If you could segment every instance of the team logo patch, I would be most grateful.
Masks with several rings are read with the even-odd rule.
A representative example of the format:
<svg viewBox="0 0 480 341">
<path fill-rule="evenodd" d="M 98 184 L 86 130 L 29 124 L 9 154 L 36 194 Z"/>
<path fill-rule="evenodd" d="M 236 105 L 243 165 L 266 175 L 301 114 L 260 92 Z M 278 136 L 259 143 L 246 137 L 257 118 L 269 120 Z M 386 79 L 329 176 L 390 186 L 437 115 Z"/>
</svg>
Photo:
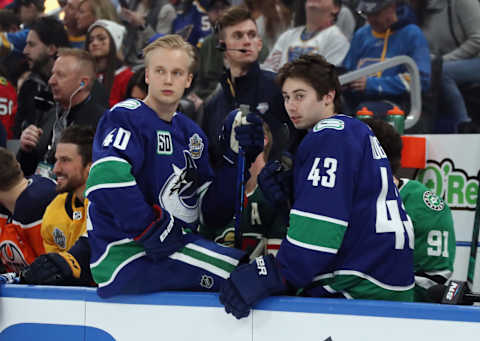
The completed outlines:
<svg viewBox="0 0 480 341">
<path fill-rule="evenodd" d="M 431 209 L 436 211 L 440 211 L 444 210 L 445 204 L 442 199 L 432 192 L 430 191 L 425 191 L 423 195 L 423 199 L 426 205 Z"/>
<path fill-rule="evenodd" d="M 53 236 L 54 241 L 60 248 L 65 249 L 66 247 L 66 239 L 65 235 L 62 230 L 58 229 L 60 228 L 55 228 L 52 234 Z"/>
<path fill-rule="evenodd" d="M 24 267 L 28 266 L 24 256 L 20 248 L 13 242 L 9 240 L 4 240 L 0 245 L 0 256 L 4 264 L 6 264 L 15 272 L 19 273 Z"/>
<path fill-rule="evenodd" d="M 73 214 L 73 220 L 81 220 L 83 216 L 82 213 L 83 212 L 78 211 L 74 211 Z"/>
<path fill-rule="evenodd" d="M 112 111 L 116 108 L 125 108 L 131 110 L 133 110 L 141 106 L 141 103 L 137 100 L 133 99 L 129 99 L 118 103 L 112 107 L 110 111 Z"/>
<path fill-rule="evenodd" d="M 207 289 L 211 289 L 213 287 L 214 281 L 213 277 L 206 275 L 202 275 L 202 277 L 200 283 L 201 286 Z"/>
<path fill-rule="evenodd" d="M 341 120 L 331 118 L 333 119 L 324 119 L 320 121 L 314 126 L 313 131 L 313 132 L 317 132 L 326 129 L 343 130 L 344 128 L 345 123 Z"/>
<path fill-rule="evenodd" d="M 169 131 L 166 131 L 161 130 L 157 131 L 157 154 L 162 155 L 171 155 L 173 152 L 173 144 L 171 136 Z"/>
<path fill-rule="evenodd" d="M 256 108 L 262 115 L 266 113 L 269 109 L 269 104 L 266 102 L 261 102 L 263 103 L 259 103 Z"/>
<path fill-rule="evenodd" d="M 199 159 L 201 156 L 204 148 L 204 144 L 202 139 L 196 132 L 194 135 L 190 137 L 189 142 L 189 150 L 191 155 L 193 159 Z"/>
</svg>

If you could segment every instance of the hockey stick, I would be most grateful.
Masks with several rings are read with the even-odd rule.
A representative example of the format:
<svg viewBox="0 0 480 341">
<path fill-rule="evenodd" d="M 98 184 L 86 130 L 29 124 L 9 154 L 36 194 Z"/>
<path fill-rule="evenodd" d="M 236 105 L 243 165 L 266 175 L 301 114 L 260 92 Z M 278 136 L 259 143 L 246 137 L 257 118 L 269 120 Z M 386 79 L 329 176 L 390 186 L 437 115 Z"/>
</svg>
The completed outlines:
<svg viewBox="0 0 480 341">
<path fill-rule="evenodd" d="M 477 198 L 474 221 L 472 235 L 472 239 L 470 253 L 468 268 L 467 275 L 467 282 L 471 290 L 473 286 L 477 252 L 479 238 L 480 220 L 480 201 L 478 197 Z"/>
<path fill-rule="evenodd" d="M 241 219 L 243 212 L 245 189 L 245 152 L 240 146 L 239 148 L 237 163 L 236 190 L 237 197 L 236 200 L 234 230 L 235 239 L 234 240 L 234 247 L 241 250 L 242 244 Z M 240 105 L 240 111 L 242 116 L 242 120 L 248 114 L 249 110 L 249 105 Z"/>
</svg>

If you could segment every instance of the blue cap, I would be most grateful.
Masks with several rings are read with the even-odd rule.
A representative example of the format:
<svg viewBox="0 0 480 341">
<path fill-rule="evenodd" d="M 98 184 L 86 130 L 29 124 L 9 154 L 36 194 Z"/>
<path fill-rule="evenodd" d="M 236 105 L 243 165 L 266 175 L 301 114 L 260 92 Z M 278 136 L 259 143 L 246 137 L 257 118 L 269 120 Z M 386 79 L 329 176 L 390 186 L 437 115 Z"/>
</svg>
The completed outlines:
<svg viewBox="0 0 480 341">
<path fill-rule="evenodd" d="M 376 13 L 380 11 L 391 4 L 395 2 L 397 0 L 360 0 L 360 1 L 357 7 L 357 11 L 360 13 L 367 14 L 367 15 Z"/>
</svg>

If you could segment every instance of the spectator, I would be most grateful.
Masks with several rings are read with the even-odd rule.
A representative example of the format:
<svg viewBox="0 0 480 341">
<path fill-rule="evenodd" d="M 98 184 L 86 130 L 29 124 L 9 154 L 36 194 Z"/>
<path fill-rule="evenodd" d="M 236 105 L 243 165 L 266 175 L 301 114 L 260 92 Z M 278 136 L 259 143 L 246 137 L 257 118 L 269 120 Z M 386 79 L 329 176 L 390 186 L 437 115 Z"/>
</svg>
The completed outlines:
<svg viewBox="0 0 480 341">
<path fill-rule="evenodd" d="M 156 33 L 166 34 L 171 33 L 173 20 L 176 18 L 176 7 L 180 1 L 178 0 L 134 0 L 129 3 L 128 8 L 122 7 L 121 12 L 121 16 L 127 23 L 127 35 L 125 40 L 125 44 L 123 49 L 125 57 L 125 61 L 135 69 L 143 66 L 143 58 L 141 54 L 141 49 L 146 46 L 147 40 Z"/>
<path fill-rule="evenodd" d="M 245 186 L 245 192 L 247 204 L 242 213 L 240 227 L 242 236 L 241 249 L 246 252 L 251 260 L 261 255 L 271 254 L 276 255 L 282 239 L 285 237 L 287 229 L 286 222 L 282 215 L 278 213 L 272 205 L 264 196 L 258 185 L 257 180 L 258 175 L 265 165 L 269 157 L 269 153 L 272 145 L 272 135 L 267 124 L 264 122 L 264 150 L 257 157 L 250 167 L 249 171 L 250 176 Z M 234 247 L 235 243 L 235 219 L 224 227 L 213 229 L 206 225 L 201 225 L 199 231 L 201 235 L 225 246 Z"/>
<path fill-rule="evenodd" d="M 296 133 L 292 125 L 288 121 L 288 117 L 281 103 L 282 98 L 280 90 L 274 81 L 274 73 L 267 71 L 261 70 L 258 61 L 259 52 L 262 46 L 262 42 L 258 35 L 255 22 L 249 11 L 242 7 L 232 7 L 226 11 L 218 21 L 219 31 L 219 42 L 225 51 L 224 56 L 229 67 L 221 80 L 221 88 L 214 93 L 206 105 L 202 128 L 206 133 L 209 140 L 213 162 L 217 161 L 222 153 L 219 149 L 217 138 L 224 119 L 230 111 L 237 108 L 242 104 L 250 106 L 250 110 L 257 110 L 262 113 L 265 120 L 271 128 L 275 143 L 272 149 L 272 156 L 277 157 L 282 149 L 288 146 L 288 138 L 284 134 L 284 124 L 289 124 L 292 140 L 296 139 Z"/>
<path fill-rule="evenodd" d="M 45 9 L 45 0 L 14 0 L 11 4 L 6 7 L 7 9 L 11 9 L 18 13 L 21 22 L 22 28 L 29 28 L 43 13 Z"/>
<path fill-rule="evenodd" d="M 348 72 L 397 56 L 404 55 L 411 57 L 416 63 L 419 69 L 422 91 L 428 90 L 430 81 L 430 61 L 428 44 L 421 30 L 409 21 L 409 13 L 404 6 L 397 8 L 396 0 L 360 0 L 358 9 L 366 15 L 368 24 L 357 30 L 352 40 L 349 51 L 342 64 Z M 346 85 L 345 97 L 348 113 L 354 113 L 360 108 L 365 106 L 378 115 L 382 117 L 391 106 L 387 101 L 394 103 L 407 112 L 409 107 L 410 75 L 402 64 L 377 73 L 368 77 L 363 77 Z"/>
<path fill-rule="evenodd" d="M 279 36 L 291 26 L 291 14 L 289 9 L 283 4 L 281 0 L 267 0 L 261 1 L 249 0 L 245 0 L 245 4 L 255 18 L 258 31 L 264 45 L 270 52 L 272 49 Z"/>
<path fill-rule="evenodd" d="M 412 301 L 414 280 L 413 269 L 413 228 L 405 212 L 394 183 L 388 160 L 380 145 L 367 126 L 359 120 L 339 114 L 341 90 L 334 66 L 318 55 L 306 55 L 287 64 L 279 71 L 278 80 L 281 86 L 289 116 L 297 128 L 309 131 L 302 141 L 295 157 L 293 169 L 293 194 L 290 186 L 285 186 L 284 175 L 274 163 L 267 164 L 258 177 L 260 186 L 269 199 L 289 188 L 293 196 L 287 239 L 283 240 L 276 258 L 269 256 L 260 257 L 250 264 L 241 266 L 234 270 L 221 289 L 220 300 L 238 319 L 247 316 L 251 307 L 261 299 L 275 293 L 289 291 L 315 297 L 337 297 L 402 301 Z M 286 201 L 290 195 L 280 194 Z M 391 222 L 396 222 L 395 229 Z"/>
<path fill-rule="evenodd" d="M 79 10 L 82 0 L 67 0 L 66 4 L 64 7 L 64 13 L 63 22 L 65 26 L 71 46 L 71 47 L 76 48 L 84 48 L 85 40 L 85 32 L 78 27 L 76 16 Z"/>
<path fill-rule="evenodd" d="M 119 19 L 116 11 L 110 0 L 82 0 L 79 6 L 78 11 L 76 14 L 77 28 L 82 34 L 86 34 L 88 31 L 88 29 L 96 20 L 103 19 L 119 22 Z"/>
<path fill-rule="evenodd" d="M 276 72 L 284 64 L 295 59 L 304 54 L 319 54 L 323 56 L 330 62 L 336 65 L 340 64 L 343 60 L 347 52 L 350 45 L 346 37 L 335 24 L 335 19 L 340 11 L 340 2 L 337 0 L 309 0 L 305 3 L 306 19 L 306 25 L 290 29 L 280 36 L 262 67 Z"/>
<path fill-rule="evenodd" d="M 21 23 L 19 18 L 12 10 L 4 9 L 0 9 L 0 32 L 14 32 L 19 30 L 20 29 L 20 25 Z"/>
<path fill-rule="evenodd" d="M 89 233 L 92 258 L 91 263 L 92 274 L 99 287 L 97 293 L 102 297 L 124 294 L 141 293 L 165 290 L 190 290 L 215 291 L 244 254 L 239 250 L 223 247 L 182 230 L 197 227 L 200 211 L 204 222 L 213 226 L 225 225 L 232 217 L 235 199 L 230 191 L 220 190 L 234 187 L 237 170 L 226 163 L 214 174 L 208 163 L 205 136 L 200 127 L 180 113 L 175 112 L 184 90 L 190 86 L 195 66 L 195 49 L 178 35 L 167 35 L 156 40 L 145 48 L 146 81 L 149 85 L 148 94 L 144 101 L 130 100 L 122 102 L 106 113 L 99 124 L 93 146 L 93 163 L 87 183 L 86 195 L 89 200 L 89 218 L 93 228 Z M 240 125 L 236 130 L 239 145 L 246 151 L 247 167 L 262 149 L 263 137 L 260 119 L 252 114 L 246 117 L 251 124 Z M 226 122 L 226 127 L 231 133 L 233 118 Z M 105 257 L 105 252 L 121 261 L 113 264 L 110 256 Z M 229 149 L 229 157 L 236 157 L 235 153 Z M 225 142 L 229 143 L 233 137 L 229 135 Z"/>
<path fill-rule="evenodd" d="M 5 140 L 14 138 L 13 128 L 15 117 L 17 110 L 17 95 L 15 87 L 10 83 L 6 76 L 3 65 L 0 68 L 0 122 L 4 131 L 5 135 Z M 4 147 L 6 145 L 0 145 Z"/>
<path fill-rule="evenodd" d="M 31 124 L 37 124 L 40 117 L 54 105 L 52 95 L 47 83 L 52 71 L 52 68 L 57 55 L 57 50 L 62 47 L 68 47 L 69 43 L 67 35 L 62 23 L 53 17 L 41 17 L 32 26 L 27 37 L 27 43 L 23 52 L 27 60 L 29 68 L 31 72 L 24 82 L 18 93 L 18 109 L 15 120 L 14 131 L 15 137 L 19 138 L 23 128 Z"/>
<path fill-rule="evenodd" d="M 121 51 L 122 47 L 122 43 L 125 33 L 125 28 L 121 25 L 109 20 L 98 20 L 91 25 L 87 34 L 87 40 L 86 49 L 95 59 L 98 80 L 102 83 L 106 91 L 109 95 L 109 108 L 117 103 L 125 99 L 127 85 L 133 73 L 130 68 L 123 64 Z"/>
<path fill-rule="evenodd" d="M 148 86 L 145 81 L 145 69 L 146 68 L 142 67 L 135 72 L 130 79 L 127 87 L 126 94 L 126 98 L 133 98 L 143 100 L 146 96 L 148 92 Z"/>
<path fill-rule="evenodd" d="M 429 0 L 421 1 L 415 0 L 411 2 L 417 10 L 420 26 L 428 42 L 432 56 L 439 58 L 443 61 L 440 94 L 439 113 L 434 113 L 435 124 L 433 128 L 435 133 L 453 133 L 458 131 L 459 125 L 466 128 L 470 119 L 461 88 L 470 85 L 480 83 L 480 3 L 476 0 Z"/>
<path fill-rule="evenodd" d="M 41 233 L 46 253 L 68 251 L 82 235 L 86 235 L 86 209 L 88 202 L 84 197 L 86 182 L 91 164 L 92 146 L 94 132 L 92 128 L 73 125 L 65 128 L 59 140 L 55 155 L 56 162 L 53 171 L 57 179 L 56 190 L 58 194 L 46 209 L 42 222 Z"/>
<path fill-rule="evenodd" d="M 29 125 L 22 133 L 20 140 L 20 148 L 17 157 L 25 173 L 30 174 L 36 171 L 46 176 L 53 177 L 52 169 L 54 164 L 55 146 L 64 128 L 73 124 L 95 127 L 105 108 L 93 101 L 91 94 L 92 86 L 96 77 L 94 59 L 86 51 L 77 49 L 59 49 L 57 59 L 54 64 L 49 82 L 54 99 L 57 105 L 40 118 L 38 125 Z"/>
<path fill-rule="evenodd" d="M 212 27 L 209 22 L 207 13 L 205 8 L 200 4 L 201 0 L 183 0 L 183 9 L 174 21 L 172 25 L 172 32 L 180 35 L 186 39 L 193 45 L 199 47 L 202 45 L 204 38 L 212 33 Z"/>
<path fill-rule="evenodd" d="M 12 153 L 4 148 L 0 148 L 0 239 L 1 243 L 0 252 L 0 257 L 7 270 L 18 273 L 39 255 L 45 253 L 40 232 L 42 217 L 47 206 L 55 196 L 55 185 L 53 181 L 36 175 L 29 178 L 25 178 L 17 161 Z"/>
<path fill-rule="evenodd" d="M 434 285 L 439 284 L 444 285 L 450 278 L 453 272 L 456 249 L 456 241 L 452 215 L 448 205 L 428 188 L 418 181 L 401 178 L 395 176 L 400 167 L 402 144 L 401 137 L 393 127 L 385 121 L 374 119 L 370 119 L 365 121 L 370 127 L 382 146 L 390 162 L 395 183 L 399 189 L 400 196 L 407 212 L 413 223 L 415 237 L 414 258 L 415 282 L 415 301 L 421 301 L 428 302 L 427 290 Z"/>
<path fill-rule="evenodd" d="M 7 143 L 7 132 L 4 126 L 3 122 L 0 121 L 0 147 L 1 147 L 5 148 Z"/>
</svg>

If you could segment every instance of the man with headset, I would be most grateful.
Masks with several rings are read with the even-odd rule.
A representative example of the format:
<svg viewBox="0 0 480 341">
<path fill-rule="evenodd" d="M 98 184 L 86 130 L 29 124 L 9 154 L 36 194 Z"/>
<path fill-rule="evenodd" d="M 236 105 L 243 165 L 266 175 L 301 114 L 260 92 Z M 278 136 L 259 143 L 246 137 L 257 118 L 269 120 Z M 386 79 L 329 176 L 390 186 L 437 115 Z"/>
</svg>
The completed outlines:
<svg viewBox="0 0 480 341">
<path fill-rule="evenodd" d="M 99 119 L 106 109 L 92 100 L 91 91 L 95 78 L 94 60 L 86 51 L 78 49 L 65 49 L 58 50 L 58 57 L 54 64 L 49 82 L 56 106 L 46 113 L 39 121 L 38 126 L 31 124 L 23 131 L 20 140 L 20 148 L 17 157 L 25 174 L 37 173 L 53 178 L 53 169 L 56 142 L 65 128 L 73 124 L 90 126 L 95 128 Z"/>
<path fill-rule="evenodd" d="M 283 106 L 281 91 L 274 81 L 275 73 L 261 70 L 258 61 L 259 53 L 262 47 L 262 41 L 258 33 L 255 21 L 249 11 L 242 7 L 231 7 L 218 19 L 219 49 L 224 51 L 225 62 L 229 67 L 220 81 L 221 85 L 214 93 L 206 105 L 202 127 L 208 136 L 211 156 L 214 162 L 221 153 L 218 149 L 217 137 L 222 123 L 229 112 L 243 104 L 249 105 L 250 110 L 259 112 L 272 130 L 274 144 L 271 154 L 271 158 L 278 158 L 281 150 L 288 146 L 288 135 L 295 140 L 296 131 L 291 123 Z"/>
</svg>

